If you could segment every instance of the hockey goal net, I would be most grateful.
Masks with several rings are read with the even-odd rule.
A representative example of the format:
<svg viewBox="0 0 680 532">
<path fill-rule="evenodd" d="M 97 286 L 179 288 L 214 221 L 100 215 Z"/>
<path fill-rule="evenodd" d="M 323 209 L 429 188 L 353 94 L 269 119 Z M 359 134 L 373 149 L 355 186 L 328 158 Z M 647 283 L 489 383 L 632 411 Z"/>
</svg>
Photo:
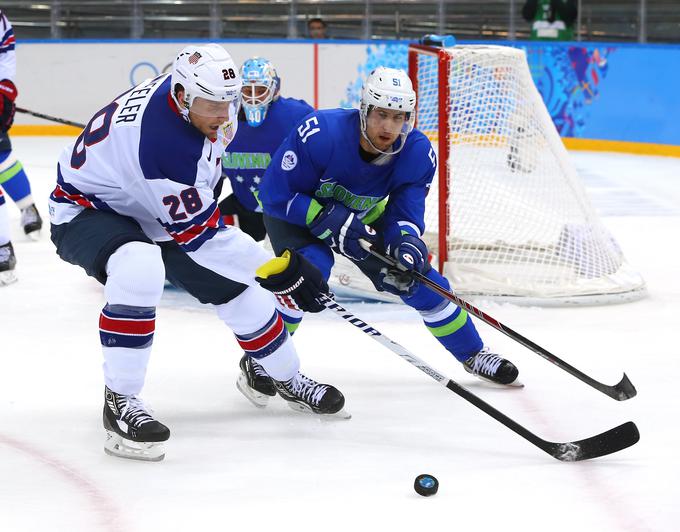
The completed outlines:
<svg viewBox="0 0 680 532">
<path fill-rule="evenodd" d="M 428 136 L 438 153 L 438 170 L 427 200 L 425 239 L 441 272 L 446 275 L 459 295 L 510 299 L 529 304 L 605 303 L 637 299 L 645 295 L 645 284 L 641 276 L 628 265 L 616 242 L 600 221 L 590 202 L 531 77 L 524 51 L 515 48 L 499 46 L 457 46 L 443 49 L 412 44 L 409 48 L 409 73 L 417 93 L 416 127 Z"/>
</svg>

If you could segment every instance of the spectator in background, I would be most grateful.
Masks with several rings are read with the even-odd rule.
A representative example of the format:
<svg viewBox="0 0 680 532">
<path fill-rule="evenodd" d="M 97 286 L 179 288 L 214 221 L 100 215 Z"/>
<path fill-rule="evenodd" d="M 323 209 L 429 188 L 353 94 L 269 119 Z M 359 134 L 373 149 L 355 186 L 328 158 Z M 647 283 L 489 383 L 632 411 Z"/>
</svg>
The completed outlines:
<svg viewBox="0 0 680 532">
<path fill-rule="evenodd" d="M 309 38 L 314 39 L 327 39 L 327 24 L 323 19 L 319 17 L 315 17 L 308 20 L 307 25 L 308 30 Z"/>
<path fill-rule="evenodd" d="M 577 16 L 577 0 L 527 0 L 522 9 L 523 18 L 532 24 L 531 33 L 531 38 L 537 40 L 558 40 L 562 41 L 573 40 L 573 26 Z"/>
</svg>

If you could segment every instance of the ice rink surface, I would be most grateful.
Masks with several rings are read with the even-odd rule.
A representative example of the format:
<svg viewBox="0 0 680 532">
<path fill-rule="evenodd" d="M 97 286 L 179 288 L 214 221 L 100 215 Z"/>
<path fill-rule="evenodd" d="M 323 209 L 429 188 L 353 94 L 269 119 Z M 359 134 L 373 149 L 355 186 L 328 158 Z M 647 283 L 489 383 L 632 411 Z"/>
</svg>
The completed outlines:
<svg viewBox="0 0 680 532">
<path fill-rule="evenodd" d="M 639 444 L 613 455 L 586 462 L 561 464 L 328 312 L 307 317 L 295 337 L 305 373 L 342 389 L 352 420 L 322 420 L 292 411 L 278 398 L 264 410 L 257 410 L 235 389 L 240 352 L 234 338 L 209 308 L 193 304 L 185 294 L 168 290 L 158 311 L 154 347 L 143 397 L 172 432 L 164 462 L 144 463 L 109 457 L 103 451 L 103 383 L 97 322 L 104 301 L 101 287 L 78 268 L 58 260 L 46 230 L 37 243 L 22 237 L 18 211 L 8 199 L 18 263 L 19 283 L 0 289 L 0 531 L 118 531 L 122 532 L 240 530 L 317 531 L 411 530 L 626 531 L 675 531 L 680 529 L 679 403 L 680 247 L 680 159 L 589 153 L 571 154 L 594 202 L 630 262 L 647 280 L 650 297 L 631 304 L 582 308 L 540 308 L 476 301 L 483 310 L 600 381 L 614 385 L 625 370 L 639 391 L 638 397 L 620 403 L 604 396 L 484 324 L 478 324 L 484 340 L 517 364 L 525 389 L 491 389 L 478 383 L 429 335 L 414 312 L 400 305 L 347 303 L 356 314 L 544 439 L 564 442 L 588 437 L 632 419 L 642 435 Z M 46 198 L 54 185 L 56 155 L 69 138 L 13 138 L 16 155 L 26 168 L 43 217 L 47 216 Z M 413 492 L 413 480 L 420 473 L 431 473 L 441 481 L 438 495 L 426 499 Z"/>
</svg>

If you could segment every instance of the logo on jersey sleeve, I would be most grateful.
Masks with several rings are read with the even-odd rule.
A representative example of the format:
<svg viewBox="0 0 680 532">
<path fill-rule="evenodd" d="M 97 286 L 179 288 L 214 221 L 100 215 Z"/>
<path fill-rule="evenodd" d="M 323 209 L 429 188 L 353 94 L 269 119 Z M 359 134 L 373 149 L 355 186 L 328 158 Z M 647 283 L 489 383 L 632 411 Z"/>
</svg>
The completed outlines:
<svg viewBox="0 0 680 532">
<path fill-rule="evenodd" d="M 281 164 L 281 168 L 286 171 L 290 171 L 297 165 L 298 159 L 294 151 L 289 150 L 284 153 Z"/>
</svg>

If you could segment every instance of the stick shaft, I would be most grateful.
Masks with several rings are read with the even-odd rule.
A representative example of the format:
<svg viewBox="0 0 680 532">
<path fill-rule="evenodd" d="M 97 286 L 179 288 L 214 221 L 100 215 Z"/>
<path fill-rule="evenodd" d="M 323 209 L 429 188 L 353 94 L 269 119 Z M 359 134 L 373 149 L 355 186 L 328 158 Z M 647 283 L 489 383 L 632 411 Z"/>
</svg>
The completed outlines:
<svg viewBox="0 0 680 532">
<path fill-rule="evenodd" d="M 564 461 L 575 461 L 588 459 L 606 455 L 631 446 L 639 440 L 639 434 L 636 427 L 631 421 L 603 433 L 577 442 L 555 443 L 542 439 L 459 384 L 435 370 L 418 357 L 402 346 L 381 333 L 330 298 L 322 295 L 322 301 L 327 308 L 414 366 L 451 391 L 475 406 L 520 436 L 556 459 Z"/>
<path fill-rule="evenodd" d="M 21 113 L 28 114 L 35 117 L 55 122 L 80 128 L 83 129 L 87 125 L 76 122 L 60 118 L 19 107 L 16 107 L 16 111 Z"/>
<path fill-rule="evenodd" d="M 634 397 L 638 392 L 625 374 L 619 383 L 612 386 L 599 382 L 550 352 L 494 318 L 458 296 L 454 293 L 446 289 L 419 272 L 411 271 L 414 278 L 442 297 L 452 302 L 470 313 L 561 369 L 595 389 L 616 400 L 622 401 Z M 404 270 L 403 266 L 394 259 L 377 252 L 366 246 L 362 246 L 374 256 L 389 265 Z"/>
</svg>

